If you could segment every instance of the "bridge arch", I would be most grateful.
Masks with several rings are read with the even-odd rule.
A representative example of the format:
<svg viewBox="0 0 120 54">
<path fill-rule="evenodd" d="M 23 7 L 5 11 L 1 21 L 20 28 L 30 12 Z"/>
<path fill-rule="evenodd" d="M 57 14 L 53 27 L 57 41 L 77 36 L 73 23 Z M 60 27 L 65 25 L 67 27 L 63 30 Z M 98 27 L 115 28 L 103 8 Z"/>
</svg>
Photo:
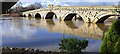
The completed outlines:
<svg viewBox="0 0 120 54">
<path fill-rule="evenodd" d="M 119 14 L 117 13 L 102 13 L 104 14 L 100 14 L 96 17 L 95 22 L 98 23 L 104 23 L 105 20 L 112 16 L 119 16 Z"/>
<path fill-rule="evenodd" d="M 41 15 L 38 13 L 36 13 L 35 16 L 36 19 L 41 19 Z"/>
<path fill-rule="evenodd" d="M 30 14 L 28 14 L 28 17 L 32 17 L 32 15 Z"/>
<path fill-rule="evenodd" d="M 107 15 L 100 17 L 98 21 L 95 23 L 104 23 L 104 21 L 108 18 L 112 16 L 119 16 L 117 15 Z"/>
<path fill-rule="evenodd" d="M 66 15 L 64 19 L 65 21 L 68 20 L 72 20 L 75 16 L 75 19 L 83 20 L 81 16 L 79 14 L 75 13 L 70 13 Z"/>
<path fill-rule="evenodd" d="M 99 13 L 95 15 L 95 17 L 92 22 L 95 23 L 104 23 L 105 20 L 112 16 L 118 16 L 120 15 L 116 12 L 103 11 L 99 12 Z"/>
<path fill-rule="evenodd" d="M 48 12 L 45 17 L 45 19 L 53 19 L 54 15 L 56 19 L 57 18 L 56 14 L 53 12 Z"/>
</svg>

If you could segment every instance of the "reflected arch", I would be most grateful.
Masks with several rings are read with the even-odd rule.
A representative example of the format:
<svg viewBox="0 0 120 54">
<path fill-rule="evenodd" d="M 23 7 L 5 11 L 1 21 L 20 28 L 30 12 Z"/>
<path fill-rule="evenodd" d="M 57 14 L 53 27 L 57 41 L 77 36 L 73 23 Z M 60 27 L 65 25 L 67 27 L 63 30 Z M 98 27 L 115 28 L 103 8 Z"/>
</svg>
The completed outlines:
<svg viewBox="0 0 120 54">
<path fill-rule="evenodd" d="M 81 16 L 76 13 L 69 13 L 71 14 L 67 14 L 67 17 L 66 15 L 64 19 L 65 21 L 68 20 L 72 20 L 75 16 L 75 19 L 82 20 L 83 20 Z"/>
<path fill-rule="evenodd" d="M 45 17 L 45 19 L 53 19 L 53 17 L 57 18 L 56 14 L 53 12 L 48 12 Z"/>
<path fill-rule="evenodd" d="M 41 15 L 38 13 L 36 13 L 35 16 L 36 19 L 41 19 Z"/>
<path fill-rule="evenodd" d="M 105 20 L 112 16 L 120 16 L 118 15 L 106 15 L 102 17 L 100 17 L 100 19 L 96 22 L 99 23 L 104 23 Z"/>
<path fill-rule="evenodd" d="M 64 21 L 65 23 L 69 28 L 76 29 L 78 28 L 74 23 L 73 21 Z"/>
<path fill-rule="evenodd" d="M 46 21 L 47 25 L 51 28 L 52 27 L 55 25 L 54 21 L 51 19 L 47 20 Z"/>
</svg>

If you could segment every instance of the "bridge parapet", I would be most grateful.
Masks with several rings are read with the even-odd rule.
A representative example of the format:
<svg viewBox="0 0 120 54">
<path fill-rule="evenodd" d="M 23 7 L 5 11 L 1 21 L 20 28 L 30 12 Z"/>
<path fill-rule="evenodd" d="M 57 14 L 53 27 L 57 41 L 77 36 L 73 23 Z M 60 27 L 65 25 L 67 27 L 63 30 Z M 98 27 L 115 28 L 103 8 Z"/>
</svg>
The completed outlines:
<svg viewBox="0 0 120 54">
<path fill-rule="evenodd" d="M 63 10 L 66 9 L 68 10 L 69 9 L 82 10 L 100 10 L 105 11 L 103 10 L 107 11 L 105 10 L 109 11 L 107 10 L 113 10 L 114 11 L 116 9 L 120 9 L 120 7 L 116 6 L 65 6 L 55 7 L 57 6 L 53 7 L 55 6 L 51 7 L 54 8 L 55 10 L 55 8 Z"/>
</svg>

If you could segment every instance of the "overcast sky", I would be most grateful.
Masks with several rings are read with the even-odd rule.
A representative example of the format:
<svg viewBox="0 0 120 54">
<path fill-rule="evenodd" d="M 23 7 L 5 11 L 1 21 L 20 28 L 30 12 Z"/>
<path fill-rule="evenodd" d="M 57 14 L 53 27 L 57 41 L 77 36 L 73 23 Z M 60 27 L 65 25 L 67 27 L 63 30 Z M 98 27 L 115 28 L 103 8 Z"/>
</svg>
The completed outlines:
<svg viewBox="0 0 120 54">
<path fill-rule="evenodd" d="M 18 2 L 19 3 L 19 2 L 22 2 L 22 6 L 27 6 L 33 3 L 35 3 L 35 2 L 41 2 L 42 6 L 47 6 L 48 4 L 54 4 L 54 5 L 71 6 L 71 5 L 74 6 L 74 5 L 77 6 L 77 5 L 82 5 L 83 3 L 84 5 L 92 5 L 92 2 L 94 5 L 101 5 L 103 2 L 106 2 L 106 5 L 116 5 L 118 1 L 119 2 L 120 0 L 75 0 L 73 1 L 73 0 L 19 0 L 19 2 Z M 89 4 L 86 3 L 86 2 L 90 2 Z M 81 4 L 79 3 L 82 2 Z M 86 4 L 85 3 L 86 3 Z M 95 4 L 94 3 L 95 3 Z"/>
</svg>

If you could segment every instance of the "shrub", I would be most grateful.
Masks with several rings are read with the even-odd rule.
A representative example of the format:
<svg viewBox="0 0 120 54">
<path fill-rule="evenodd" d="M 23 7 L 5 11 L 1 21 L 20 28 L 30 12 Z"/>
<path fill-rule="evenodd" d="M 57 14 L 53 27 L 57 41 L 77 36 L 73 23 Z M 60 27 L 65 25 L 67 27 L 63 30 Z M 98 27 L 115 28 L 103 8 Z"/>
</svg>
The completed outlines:
<svg viewBox="0 0 120 54">
<path fill-rule="evenodd" d="M 102 39 L 102 43 L 100 49 L 101 52 L 106 52 L 106 53 L 110 52 L 114 52 L 118 50 L 116 49 L 120 49 L 120 48 L 117 48 L 119 44 L 120 47 L 120 40 L 119 42 L 120 36 L 120 20 L 116 20 L 118 21 L 114 21 L 112 25 L 108 31 L 107 32 L 103 40 Z M 115 46 L 115 47 L 114 48 L 114 46 Z M 119 52 L 120 52 L 120 51 L 119 50 Z"/>
<path fill-rule="evenodd" d="M 88 45 L 88 41 L 86 40 L 79 40 L 75 38 L 68 38 L 61 40 L 61 41 L 60 45 L 59 43 L 61 51 L 64 52 L 73 53 L 71 54 L 76 53 L 81 53 L 82 51 L 81 50 L 86 48 Z"/>
</svg>

